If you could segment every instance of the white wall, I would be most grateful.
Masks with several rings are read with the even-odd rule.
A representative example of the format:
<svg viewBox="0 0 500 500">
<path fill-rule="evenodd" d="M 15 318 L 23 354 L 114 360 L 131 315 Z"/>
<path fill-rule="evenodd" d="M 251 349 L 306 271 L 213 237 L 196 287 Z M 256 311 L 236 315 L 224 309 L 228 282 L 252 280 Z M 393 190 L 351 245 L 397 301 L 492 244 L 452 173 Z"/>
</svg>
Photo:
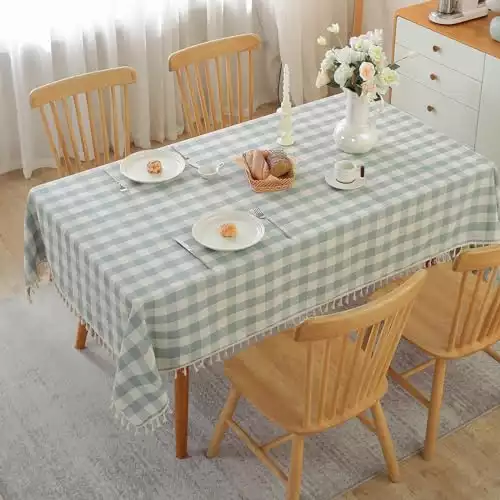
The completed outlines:
<svg viewBox="0 0 500 500">
<path fill-rule="evenodd" d="M 400 8 L 414 4 L 423 3 L 427 0 L 365 0 L 364 21 L 364 31 L 380 28 L 384 29 L 385 35 L 385 49 L 388 55 L 392 55 L 392 43 L 394 19 L 394 13 Z"/>
</svg>

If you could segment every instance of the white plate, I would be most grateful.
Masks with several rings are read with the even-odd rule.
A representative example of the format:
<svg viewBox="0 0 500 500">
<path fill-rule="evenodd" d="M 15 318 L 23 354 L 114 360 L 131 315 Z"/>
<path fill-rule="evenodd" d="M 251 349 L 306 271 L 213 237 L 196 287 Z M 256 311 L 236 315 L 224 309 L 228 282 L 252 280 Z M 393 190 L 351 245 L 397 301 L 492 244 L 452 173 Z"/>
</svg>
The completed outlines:
<svg viewBox="0 0 500 500">
<path fill-rule="evenodd" d="M 259 242 L 263 237 L 266 229 L 260 220 L 246 212 L 227 209 L 223 209 L 213 213 L 203 216 L 193 225 L 192 232 L 193 238 L 202 245 L 213 250 L 224 251 L 232 251 L 241 250 L 252 246 Z M 225 238 L 221 236 L 219 230 L 221 225 L 227 223 L 234 223 L 237 228 L 237 236 L 234 238 Z"/>
<path fill-rule="evenodd" d="M 335 171 L 332 167 L 332 169 L 328 171 L 325 175 L 325 180 L 327 184 L 336 189 L 341 190 L 353 190 L 362 187 L 365 183 L 365 178 L 360 177 L 351 183 L 342 183 L 337 180 L 335 175 Z"/>
<path fill-rule="evenodd" d="M 185 167 L 185 160 L 177 153 L 167 148 L 162 149 L 140 151 L 129 156 L 120 162 L 120 170 L 121 174 L 133 181 L 140 183 L 158 183 L 170 181 L 181 174 Z M 159 174 L 152 174 L 148 173 L 147 168 L 148 161 L 159 160 L 162 164 L 162 172 Z"/>
</svg>

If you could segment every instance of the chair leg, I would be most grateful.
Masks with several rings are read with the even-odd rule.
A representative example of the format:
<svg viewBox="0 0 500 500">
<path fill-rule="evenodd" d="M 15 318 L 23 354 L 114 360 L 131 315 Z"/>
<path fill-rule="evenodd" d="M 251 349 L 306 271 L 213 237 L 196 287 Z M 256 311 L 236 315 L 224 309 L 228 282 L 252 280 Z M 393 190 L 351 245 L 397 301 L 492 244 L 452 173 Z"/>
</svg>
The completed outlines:
<svg viewBox="0 0 500 500">
<path fill-rule="evenodd" d="M 299 435 L 294 435 L 292 439 L 292 443 L 291 462 L 287 486 L 286 500 L 299 500 L 300 498 L 303 463 L 304 437 Z"/>
<path fill-rule="evenodd" d="M 85 324 L 80 321 L 78 325 L 75 343 L 75 348 L 79 350 L 83 350 L 86 346 L 86 341 L 88 332 L 86 327 Z"/>
<path fill-rule="evenodd" d="M 389 479 L 393 482 L 398 482 L 400 478 L 399 466 L 395 452 L 393 443 L 384 413 L 380 401 L 376 401 L 378 402 L 372 407 L 372 411 L 377 435 L 379 439 L 388 470 Z"/>
<path fill-rule="evenodd" d="M 440 419 L 440 409 L 442 402 L 444 390 L 444 386 L 446 367 L 446 359 L 436 359 L 431 398 L 429 409 L 429 413 L 427 425 L 426 437 L 424 446 L 423 457 L 426 460 L 431 460 L 435 453 L 436 444 L 438 435 Z"/>
<path fill-rule="evenodd" d="M 485 352 L 494 359 L 498 362 L 500 363 L 500 353 L 495 351 L 493 348 L 493 346 L 490 346 L 486 348 L 485 347 L 484 352 Z"/>
<path fill-rule="evenodd" d="M 221 443 L 227 428 L 227 421 L 231 420 L 241 394 L 233 387 L 231 387 L 229 394 L 224 407 L 222 410 L 215 428 L 214 433 L 207 452 L 208 458 L 212 458 L 218 455 Z"/>
</svg>

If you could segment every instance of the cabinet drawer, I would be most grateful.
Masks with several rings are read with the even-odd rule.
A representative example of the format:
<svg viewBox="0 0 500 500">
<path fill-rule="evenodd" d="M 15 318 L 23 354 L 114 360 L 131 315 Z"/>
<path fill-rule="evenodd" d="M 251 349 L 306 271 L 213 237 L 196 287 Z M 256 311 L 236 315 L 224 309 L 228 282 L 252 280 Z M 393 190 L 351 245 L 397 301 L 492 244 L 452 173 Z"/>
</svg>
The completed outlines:
<svg viewBox="0 0 500 500">
<path fill-rule="evenodd" d="M 481 96 L 481 83 L 478 81 L 449 68 L 433 60 L 419 54 L 417 55 L 411 55 L 406 59 L 399 62 L 400 67 L 399 72 L 413 80 L 423 84 L 431 89 L 439 92 L 450 98 L 477 110 L 479 107 Z M 396 43 L 395 52 L 395 60 L 397 61 L 409 55 L 412 51 Z"/>
<path fill-rule="evenodd" d="M 446 37 L 428 29 L 417 25 L 402 18 L 398 18 L 396 36 L 396 43 L 405 47 L 441 64 L 477 80 L 482 81 L 485 57 L 484 53 Z"/>
<path fill-rule="evenodd" d="M 435 129 L 463 144 L 474 147 L 477 127 L 478 112 L 420 84 L 400 74 L 400 85 L 392 90 L 392 105 L 415 116 Z"/>
</svg>

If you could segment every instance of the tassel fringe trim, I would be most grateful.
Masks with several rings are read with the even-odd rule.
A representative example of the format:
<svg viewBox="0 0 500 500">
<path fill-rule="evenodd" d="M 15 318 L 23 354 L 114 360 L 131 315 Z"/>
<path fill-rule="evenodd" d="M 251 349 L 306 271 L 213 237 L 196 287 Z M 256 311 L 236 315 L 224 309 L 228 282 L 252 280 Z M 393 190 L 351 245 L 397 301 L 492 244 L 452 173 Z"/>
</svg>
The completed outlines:
<svg viewBox="0 0 500 500">
<path fill-rule="evenodd" d="M 418 270 L 442 263 L 452 261 L 462 250 L 489 245 L 493 242 L 476 242 L 457 247 L 446 251 L 430 259 L 426 259 L 405 269 L 371 282 L 321 305 L 305 311 L 267 328 L 229 346 L 223 348 L 205 357 L 177 368 L 164 370 L 170 375 L 173 373 L 176 379 L 178 371 L 187 374 L 188 368 L 194 368 L 195 372 L 231 357 L 238 352 L 270 335 L 275 334 L 287 329 L 296 327 L 309 318 L 335 313 L 344 308 L 349 308 L 355 305 L 359 305 L 360 301 L 368 296 L 377 289 L 385 286 L 394 280 L 399 279 L 414 273 Z"/>
<path fill-rule="evenodd" d="M 171 420 L 169 416 L 174 412 L 168 404 L 161 412 L 144 423 L 140 425 L 136 425 L 127 420 L 121 411 L 116 408 L 116 407 L 113 401 L 110 406 L 110 407 L 115 419 L 120 425 L 120 426 L 126 430 L 134 433 L 134 435 L 143 434 L 148 435 L 163 427 Z"/>
<path fill-rule="evenodd" d="M 254 334 L 249 337 L 221 349 L 205 357 L 177 368 L 162 370 L 175 377 L 180 371 L 186 376 L 189 368 L 194 368 L 196 372 L 232 356 L 237 352 L 272 334 L 297 326 L 309 318 L 333 313 L 342 308 L 347 308 L 358 303 L 376 289 L 385 286 L 393 280 L 409 275 L 423 268 L 427 268 L 440 263 L 451 261 L 464 249 L 489 245 L 493 242 L 477 242 L 464 245 L 445 251 L 433 258 L 424 261 L 365 285 L 314 308 L 307 310 Z M 117 409 L 113 401 L 111 407 L 115 417 L 126 430 L 133 430 L 135 434 L 142 432 L 148 434 L 153 432 L 167 423 L 169 414 L 173 413 L 169 404 L 157 415 L 143 424 L 137 426 L 128 421 L 121 411 Z M 93 326 L 84 320 L 78 310 L 62 293 L 51 277 L 50 279 L 65 304 L 86 327 L 88 332 L 111 356 L 115 361 L 117 356 L 112 348 L 97 332 Z M 37 265 L 38 277 L 26 287 L 27 297 L 31 303 L 34 294 L 43 279 L 39 273 L 40 269 L 50 269 L 47 262 Z"/>
</svg>

